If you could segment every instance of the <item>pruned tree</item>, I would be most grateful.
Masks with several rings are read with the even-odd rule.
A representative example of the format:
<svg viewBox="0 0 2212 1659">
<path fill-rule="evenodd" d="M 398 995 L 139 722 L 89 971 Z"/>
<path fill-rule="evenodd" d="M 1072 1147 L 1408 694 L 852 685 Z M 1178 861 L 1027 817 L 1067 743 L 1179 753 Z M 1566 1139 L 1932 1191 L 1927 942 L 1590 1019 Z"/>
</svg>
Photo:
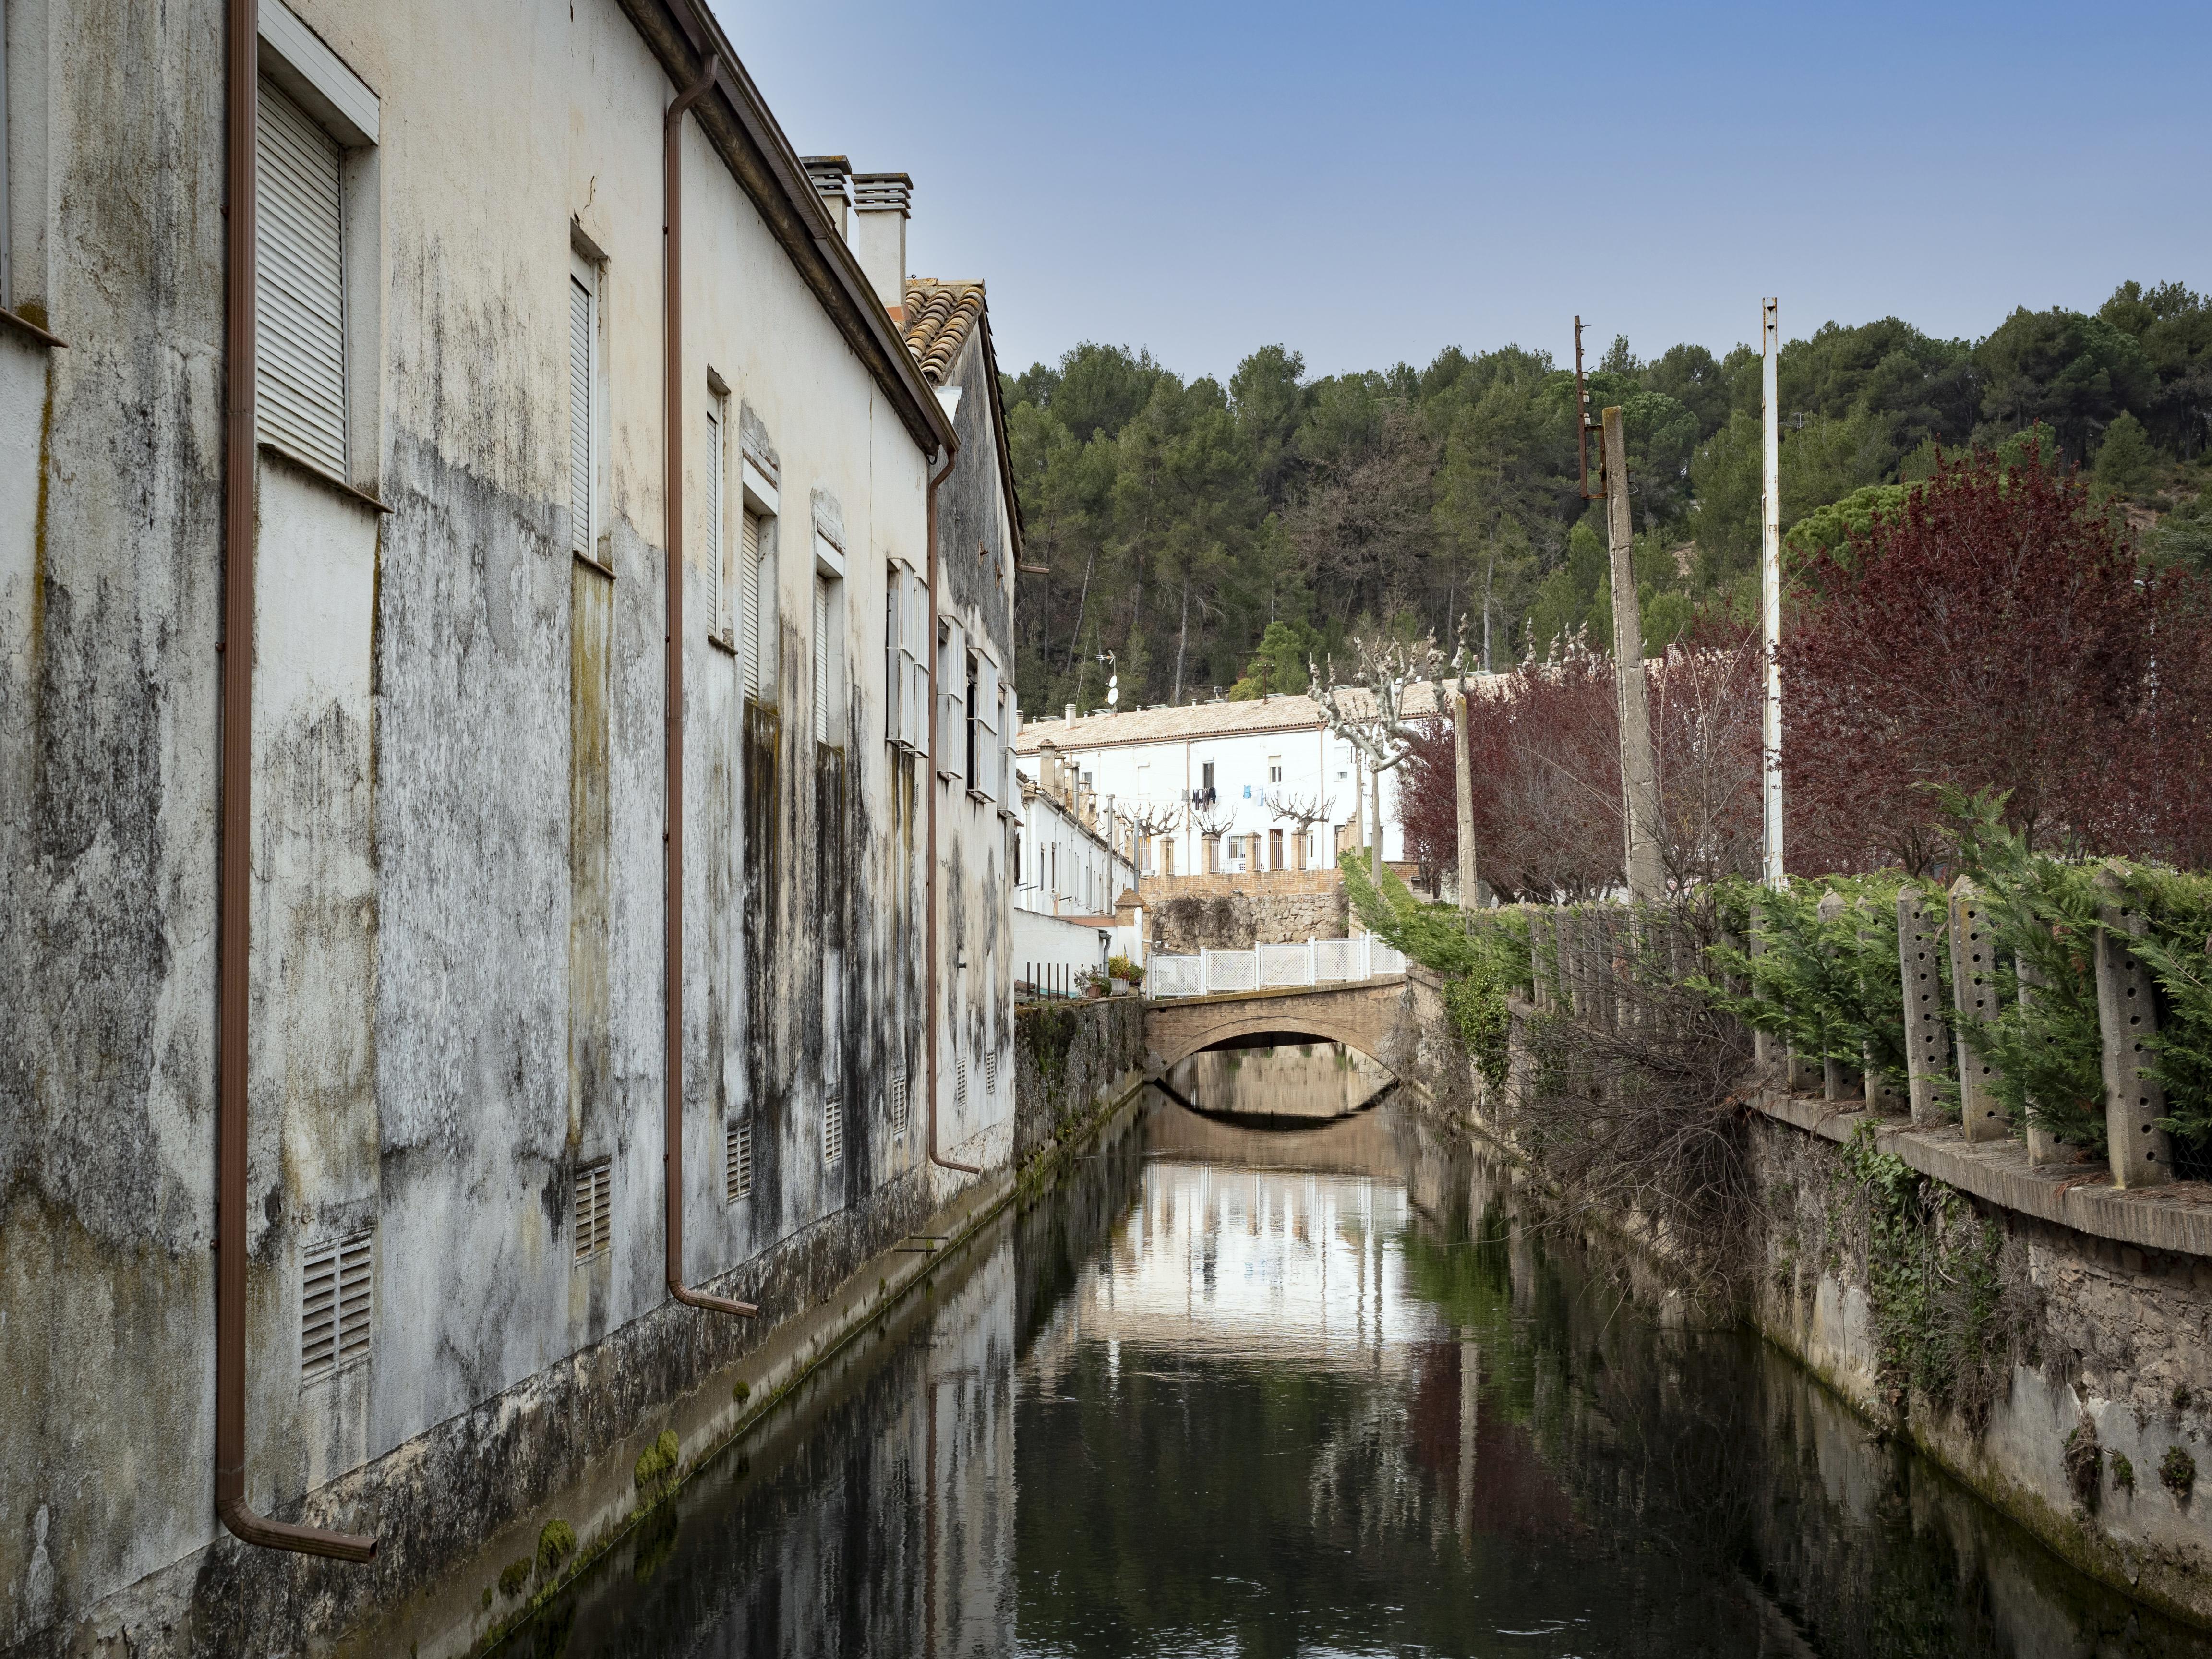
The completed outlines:
<svg viewBox="0 0 2212 1659">
<path fill-rule="evenodd" d="M 1120 811 L 1121 822 L 1129 828 L 1131 860 L 1143 875 L 1143 853 L 1146 844 L 1156 838 L 1171 834 L 1182 824 L 1187 816 L 1184 807 L 1178 802 L 1147 799 L 1127 804 Z"/>
<path fill-rule="evenodd" d="M 1379 872 L 1381 859 L 1380 778 L 1402 763 L 1421 731 L 1405 716 L 1405 696 L 1412 685 L 1437 678 L 1445 662 L 1431 635 L 1416 646 L 1389 639 L 1354 638 L 1355 670 L 1349 684 L 1339 684 L 1333 657 L 1324 674 L 1310 663 L 1326 729 L 1351 745 L 1363 760 L 1373 781 L 1376 809 L 1370 818 L 1374 840 L 1370 853 L 1370 870 Z"/>
<path fill-rule="evenodd" d="M 1314 824 L 1334 822 L 1334 803 L 1333 795 L 1319 793 L 1295 793 L 1279 787 L 1270 787 L 1263 795 L 1263 803 L 1272 817 L 1295 824 L 1300 849 L 1299 867 L 1304 869 L 1308 854 L 1306 851 Z"/>
</svg>

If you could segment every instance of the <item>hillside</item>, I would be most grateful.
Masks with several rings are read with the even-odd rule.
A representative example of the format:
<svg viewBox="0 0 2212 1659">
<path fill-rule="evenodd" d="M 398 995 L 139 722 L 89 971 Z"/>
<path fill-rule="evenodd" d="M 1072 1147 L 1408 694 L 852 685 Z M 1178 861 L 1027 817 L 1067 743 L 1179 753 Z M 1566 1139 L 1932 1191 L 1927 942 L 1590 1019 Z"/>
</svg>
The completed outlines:
<svg viewBox="0 0 2212 1659">
<path fill-rule="evenodd" d="M 1247 356 L 1228 382 L 1183 379 L 1140 350 L 1086 343 L 1005 383 L 1030 564 L 1019 599 L 1022 702 L 1031 712 L 1101 702 L 1111 652 L 1125 706 L 1303 688 L 1306 659 L 1375 627 L 1449 640 L 1464 615 L 1471 646 L 1501 666 L 1582 626 L 1601 646 L 1610 601 L 1600 514 L 1578 494 L 1571 366 L 1514 344 L 1473 356 L 1449 347 L 1428 365 L 1309 380 L 1296 350 L 1267 345 Z M 2180 285 L 2129 282 L 2093 313 L 2017 309 L 1979 341 L 1937 339 L 1893 317 L 1851 327 L 1832 323 L 1784 347 L 1779 367 L 1784 526 L 1795 544 L 1832 541 L 1883 505 L 1887 487 L 1927 475 L 1937 447 L 2023 445 L 2030 430 L 2126 507 L 2146 559 L 2212 564 L 2212 301 Z M 1757 578 L 1760 364 L 1754 350 L 1676 344 L 1647 361 L 1617 337 L 1589 375 L 1593 410 L 1619 403 L 1626 413 L 1647 648 L 1660 649 L 1705 605 L 1743 605 Z"/>
</svg>

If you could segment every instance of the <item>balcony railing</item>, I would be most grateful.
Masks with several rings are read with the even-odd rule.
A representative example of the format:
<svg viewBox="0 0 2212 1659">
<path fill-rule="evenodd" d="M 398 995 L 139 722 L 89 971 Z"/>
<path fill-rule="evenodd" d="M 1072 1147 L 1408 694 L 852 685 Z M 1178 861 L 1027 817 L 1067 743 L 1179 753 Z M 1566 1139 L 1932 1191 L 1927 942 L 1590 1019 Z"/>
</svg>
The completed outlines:
<svg viewBox="0 0 2212 1659">
<path fill-rule="evenodd" d="M 1351 939 L 1260 945 L 1246 951 L 1203 949 L 1195 955 L 1152 954 L 1146 964 L 1145 992 L 1155 998 L 1189 997 L 1228 993 L 1308 988 L 1326 983 L 1356 981 L 1405 972 L 1404 955 L 1372 934 Z"/>
</svg>

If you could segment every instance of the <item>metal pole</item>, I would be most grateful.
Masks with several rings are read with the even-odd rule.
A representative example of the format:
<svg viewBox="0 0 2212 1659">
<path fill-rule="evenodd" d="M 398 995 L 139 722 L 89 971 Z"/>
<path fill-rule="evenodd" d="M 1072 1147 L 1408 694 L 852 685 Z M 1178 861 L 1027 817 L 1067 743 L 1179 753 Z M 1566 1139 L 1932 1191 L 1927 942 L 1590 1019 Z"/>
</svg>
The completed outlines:
<svg viewBox="0 0 2212 1659">
<path fill-rule="evenodd" d="M 1764 829 L 1763 879 L 1768 887 L 1778 890 L 1786 884 L 1784 867 L 1781 702 L 1778 656 L 1781 605 L 1778 404 L 1778 300 L 1771 296 L 1763 301 L 1762 333 L 1763 374 L 1761 616 L 1765 690 L 1762 725 Z"/>
<path fill-rule="evenodd" d="M 1468 695 L 1463 684 L 1453 698 L 1459 907 L 1464 912 L 1477 908 L 1478 875 L 1474 828 Z"/>
<path fill-rule="evenodd" d="M 1642 650 L 1639 602 L 1632 562 L 1632 527 L 1629 499 L 1623 410 L 1615 405 L 1601 411 L 1605 493 L 1607 499 L 1619 735 L 1626 847 L 1626 875 L 1631 900 L 1649 902 L 1663 897 L 1664 875 L 1658 836 L 1659 802 Z"/>
</svg>

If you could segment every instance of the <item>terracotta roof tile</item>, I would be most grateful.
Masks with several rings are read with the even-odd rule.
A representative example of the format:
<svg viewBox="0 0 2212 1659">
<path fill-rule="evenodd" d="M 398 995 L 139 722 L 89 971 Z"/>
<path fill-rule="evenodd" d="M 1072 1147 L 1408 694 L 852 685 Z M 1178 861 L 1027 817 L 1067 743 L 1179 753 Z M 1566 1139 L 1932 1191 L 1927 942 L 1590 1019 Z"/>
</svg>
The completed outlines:
<svg viewBox="0 0 2212 1659">
<path fill-rule="evenodd" d="M 984 310 L 985 292 L 982 282 L 945 282 L 913 277 L 905 285 L 902 318 L 905 341 L 931 386 L 941 386 Z"/>
</svg>

